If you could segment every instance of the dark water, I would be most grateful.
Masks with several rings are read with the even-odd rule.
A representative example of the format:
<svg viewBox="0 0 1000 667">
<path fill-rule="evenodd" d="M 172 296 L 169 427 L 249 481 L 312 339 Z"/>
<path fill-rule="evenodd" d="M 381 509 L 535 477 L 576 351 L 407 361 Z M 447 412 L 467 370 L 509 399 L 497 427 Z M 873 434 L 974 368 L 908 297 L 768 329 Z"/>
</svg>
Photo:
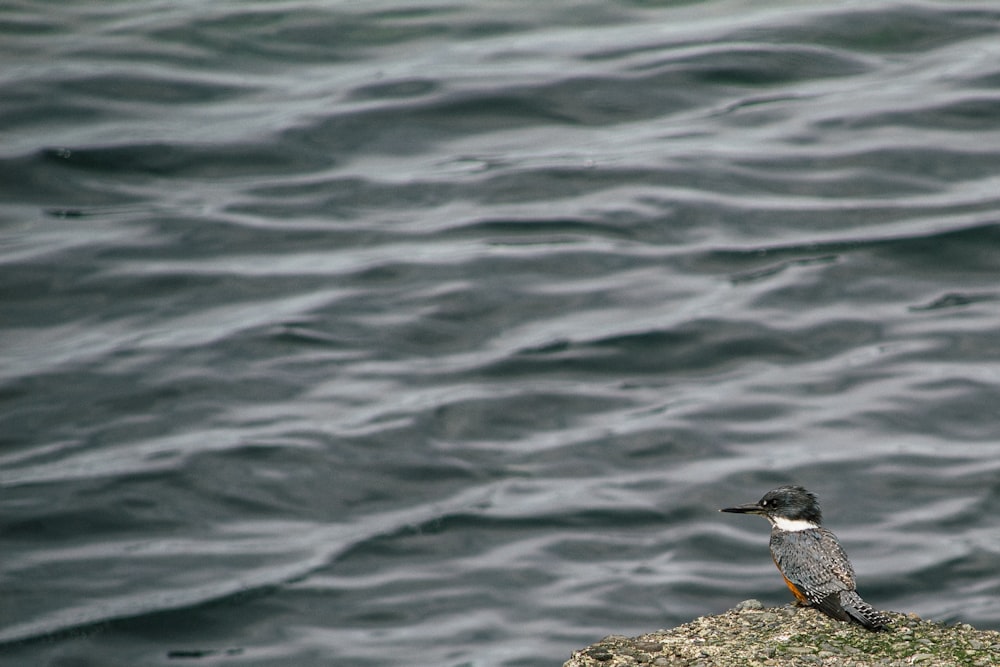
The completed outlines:
<svg viewBox="0 0 1000 667">
<path fill-rule="evenodd" d="M 0 553 L 0 662 L 5 665 L 555 665 L 600 636 L 666 628 L 754 596 L 771 605 L 789 601 L 767 554 L 765 522 L 715 512 L 792 480 L 813 488 L 855 563 L 863 596 L 880 607 L 1000 629 L 1000 7 L 992 3 L 577 2 L 499 1 L 52 2 L 16 0 L 0 9 Z"/>
</svg>

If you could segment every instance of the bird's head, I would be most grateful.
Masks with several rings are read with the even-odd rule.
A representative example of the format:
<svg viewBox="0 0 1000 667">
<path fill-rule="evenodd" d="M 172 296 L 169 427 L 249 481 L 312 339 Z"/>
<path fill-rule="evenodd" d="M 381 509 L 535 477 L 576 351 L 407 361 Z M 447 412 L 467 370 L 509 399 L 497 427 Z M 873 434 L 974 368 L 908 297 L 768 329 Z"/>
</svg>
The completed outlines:
<svg viewBox="0 0 1000 667">
<path fill-rule="evenodd" d="M 785 530 L 799 530 L 818 527 L 822 520 L 820 508 L 816 496 L 802 487 L 789 485 L 776 488 L 768 492 L 757 502 L 721 509 L 722 512 L 760 515 L 768 519 L 771 524 Z"/>
</svg>

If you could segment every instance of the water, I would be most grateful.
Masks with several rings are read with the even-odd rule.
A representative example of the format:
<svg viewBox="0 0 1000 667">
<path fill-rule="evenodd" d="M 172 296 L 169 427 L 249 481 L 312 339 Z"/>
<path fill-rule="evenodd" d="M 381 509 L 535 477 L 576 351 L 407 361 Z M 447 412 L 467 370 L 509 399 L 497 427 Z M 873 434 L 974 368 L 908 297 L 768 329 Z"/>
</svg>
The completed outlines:
<svg viewBox="0 0 1000 667">
<path fill-rule="evenodd" d="M 816 491 L 854 562 L 863 596 L 880 607 L 1000 629 L 1000 388 L 1000 10 L 991 3 L 577 2 L 202 2 L 56 3 L 22 0 L 0 9 L 0 290 L 0 660 L 6 665 L 555 665 L 607 633 L 636 634 L 719 612 L 750 596 L 778 606 L 790 599 L 767 556 L 765 523 L 714 511 L 794 480 Z"/>
</svg>

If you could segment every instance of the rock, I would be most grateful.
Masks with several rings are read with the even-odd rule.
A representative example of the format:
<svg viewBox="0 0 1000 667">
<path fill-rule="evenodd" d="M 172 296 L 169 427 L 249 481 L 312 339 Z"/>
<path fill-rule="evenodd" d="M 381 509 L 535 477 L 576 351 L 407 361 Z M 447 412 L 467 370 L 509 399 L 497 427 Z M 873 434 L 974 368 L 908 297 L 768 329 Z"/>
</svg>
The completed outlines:
<svg viewBox="0 0 1000 667">
<path fill-rule="evenodd" d="M 747 601 L 720 615 L 699 618 L 671 630 L 662 630 L 637 637 L 609 636 L 590 647 L 576 651 L 563 667 L 679 667 L 745 665 L 772 667 L 812 664 L 825 666 L 882 667 L 893 665 L 933 665 L 937 667 L 957 667 L 961 665 L 1000 665 L 1000 632 L 980 631 L 965 624 L 950 627 L 923 620 L 916 616 L 890 613 L 894 623 L 887 632 L 870 632 L 856 625 L 833 620 L 810 608 L 766 609 L 757 601 Z"/>
<path fill-rule="evenodd" d="M 738 611 L 749 610 L 759 610 L 763 609 L 763 604 L 759 600 L 753 599 L 749 599 L 738 603 L 734 609 Z"/>
</svg>

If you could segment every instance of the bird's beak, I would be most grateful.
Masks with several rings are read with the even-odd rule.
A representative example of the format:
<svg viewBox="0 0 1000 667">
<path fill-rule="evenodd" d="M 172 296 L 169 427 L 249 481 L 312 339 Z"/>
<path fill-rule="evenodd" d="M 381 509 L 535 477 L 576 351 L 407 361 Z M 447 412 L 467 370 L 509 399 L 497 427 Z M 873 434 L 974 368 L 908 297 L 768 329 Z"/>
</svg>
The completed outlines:
<svg viewBox="0 0 1000 667">
<path fill-rule="evenodd" d="M 751 514 L 764 514 L 765 510 L 757 503 L 749 503 L 747 504 L 740 505 L 733 507 L 720 509 L 719 512 Z"/>
</svg>

